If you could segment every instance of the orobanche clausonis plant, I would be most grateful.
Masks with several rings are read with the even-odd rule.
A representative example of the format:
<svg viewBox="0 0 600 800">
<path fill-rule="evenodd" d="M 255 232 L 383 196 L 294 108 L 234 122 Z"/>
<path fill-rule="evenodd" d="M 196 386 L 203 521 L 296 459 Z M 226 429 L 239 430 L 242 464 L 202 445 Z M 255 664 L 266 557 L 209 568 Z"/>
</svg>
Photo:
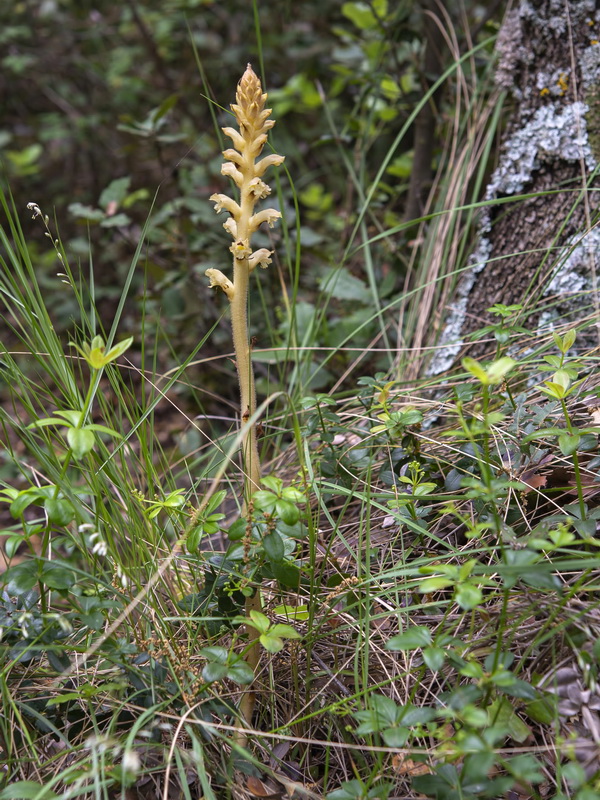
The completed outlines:
<svg viewBox="0 0 600 800">
<path fill-rule="evenodd" d="M 270 194 L 271 189 L 262 179 L 267 167 L 283 163 L 284 156 L 271 154 L 256 160 L 261 153 L 267 140 L 267 131 L 274 126 L 274 120 L 270 120 L 271 109 L 264 108 L 267 94 L 262 92 L 260 81 L 249 64 L 238 85 L 235 104 L 230 105 L 239 126 L 239 131 L 225 126 L 222 131 L 233 141 L 234 147 L 222 152 L 226 160 L 221 169 L 222 174 L 232 178 L 240 193 L 240 203 L 225 194 L 213 194 L 210 199 L 214 202 L 217 213 L 226 210 L 230 215 L 223 225 L 234 239 L 230 249 L 233 256 L 233 282 L 217 269 L 205 270 L 212 287 L 220 287 L 230 300 L 233 338 L 240 389 L 242 421 L 244 425 L 243 456 L 245 479 L 245 498 L 246 504 L 260 483 L 260 467 L 255 426 L 247 423 L 256 411 L 256 397 L 247 322 L 247 299 L 250 273 L 259 265 L 264 269 L 270 264 L 272 252 L 264 248 L 252 252 L 251 237 L 263 222 L 271 226 L 281 215 L 279 211 L 269 208 L 254 213 L 256 204 Z"/>
<path fill-rule="evenodd" d="M 225 162 L 222 166 L 222 174 L 231 178 L 239 190 L 239 202 L 225 194 L 213 194 L 210 199 L 214 202 L 217 213 L 226 210 L 230 215 L 223 225 L 234 241 L 230 248 L 233 258 L 233 281 L 226 277 L 219 269 L 206 269 L 212 287 L 218 287 L 224 291 L 230 303 L 233 339 L 240 390 L 242 431 L 242 452 L 244 476 L 244 514 L 251 514 L 251 497 L 260 487 L 260 462 L 253 416 L 256 410 L 256 396 L 249 337 L 247 312 L 249 276 L 258 265 L 265 269 L 271 261 L 272 252 L 264 248 L 252 251 L 251 238 L 261 224 L 266 223 L 270 226 L 282 215 L 272 207 L 255 212 L 255 205 L 270 194 L 271 189 L 262 179 L 268 167 L 281 164 L 285 157 L 272 154 L 259 158 L 267 140 L 267 132 L 275 123 L 270 119 L 271 109 L 265 108 L 266 95 L 257 76 L 249 64 L 238 85 L 235 104 L 230 106 L 240 130 L 225 126 L 222 131 L 232 140 L 234 147 L 224 151 Z M 247 656 L 247 662 L 255 671 L 259 660 L 258 632 L 250 626 L 246 626 L 251 644 Z M 250 691 L 244 695 L 241 707 L 243 718 L 250 723 L 254 702 L 254 694 Z M 260 596 L 258 592 L 246 600 L 247 617 L 260 609 Z"/>
</svg>

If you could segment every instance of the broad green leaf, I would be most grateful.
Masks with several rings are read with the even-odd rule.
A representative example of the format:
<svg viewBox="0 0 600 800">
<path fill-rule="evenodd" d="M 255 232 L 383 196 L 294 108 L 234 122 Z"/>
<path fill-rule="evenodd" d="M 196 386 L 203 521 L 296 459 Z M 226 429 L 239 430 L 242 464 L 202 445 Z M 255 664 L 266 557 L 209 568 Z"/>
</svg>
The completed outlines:
<svg viewBox="0 0 600 800">
<path fill-rule="evenodd" d="M 464 357 L 461 362 L 463 367 L 467 371 L 483 384 L 487 385 L 488 377 L 485 370 L 479 362 L 470 357 Z"/>
<path fill-rule="evenodd" d="M 133 342 L 133 337 L 129 337 L 112 347 L 104 356 L 104 364 L 114 360 L 124 353 L 131 345 Z"/>
<path fill-rule="evenodd" d="M 558 437 L 558 441 L 559 447 L 563 455 L 567 456 L 571 455 L 577 451 L 580 442 L 580 438 L 579 434 L 574 434 L 564 433 Z"/>
<path fill-rule="evenodd" d="M 36 782 L 28 781 L 17 781 L 6 787 L 0 793 L 0 800 L 54 800 L 54 798 L 60 798 L 58 794 L 47 787 Z"/>
<path fill-rule="evenodd" d="M 55 412 L 56 416 L 59 416 L 66 420 L 73 426 L 76 427 L 80 425 L 82 420 L 82 412 L 77 410 L 68 409 L 66 410 L 60 410 Z"/>
<path fill-rule="evenodd" d="M 47 498 L 44 503 L 44 507 L 48 516 L 49 522 L 60 527 L 66 527 L 75 517 L 75 513 L 69 501 L 63 498 Z"/>
<path fill-rule="evenodd" d="M 446 657 L 446 653 L 444 649 L 434 646 L 424 648 L 422 652 L 425 663 L 432 672 L 438 672 L 442 667 Z"/>
<path fill-rule="evenodd" d="M 267 616 L 262 613 L 255 610 L 250 610 L 250 622 L 252 625 L 254 627 L 262 633 L 264 633 L 268 630 L 270 626 L 270 622 Z"/>
<path fill-rule="evenodd" d="M 368 29 L 376 25 L 376 18 L 366 3 L 360 2 L 345 2 L 342 7 L 342 13 L 357 27 L 362 30 Z"/>
<path fill-rule="evenodd" d="M 300 634 L 290 625 L 282 623 L 277 623 L 270 628 L 269 632 L 279 637 L 287 639 L 292 639 L 297 640 L 302 638 Z"/>
<path fill-rule="evenodd" d="M 297 507 L 292 503 L 283 499 L 279 499 L 276 503 L 276 512 L 279 518 L 287 525 L 294 525 L 299 519 L 300 513 Z"/>
<path fill-rule="evenodd" d="M 292 605 L 283 604 L 273 608 L 273 613 L 282 616 L 298 621 L 306 621 L 310 615 L 307 605 L 292 606 Z"/>
<path fill-rule="evenodd" d="M 253 503 L 256 508 L 264 513 L 273 513 L 277 502 L 277 495 L 270 491 L 266 490 L 257 490 L 252 497 Z"/>
<path fill-rule="evenodd" d="M 426 626 L 413 626 L 402 633 L 394 636 L 387 641 L 385 645 L 386 649 L 394 651 L 414 650 L 431 644 L 432 640 L 431 631 Z"/>
<path fill-rule="evenodd" d="M 284 646 L 284 640 L 270 632 L 259 635 L 259 640 L 263 647 L 270 653 L 274 654 L 280 652 Z"/>
<path fill-rule="evenodd" d="M 152 120 L 154 124 L 155 124 L 169 112 L 175 105 L 179 99 L 179 95 L 175 93 L 176 94 L 169 95 L 161 104 L 152 114 Z"/>
<path fill-rule="evenodd" d="M 284 544 L 280 535 L 275 531 L 273 531 L 262 538 L 262 545 L 269 560 L 273 562 L 279 563 L 283 561 L 285 553 Z"/>
<path fill-rule="evenodd" d="M 569 374 L 566 369 L 559 369 L 553 374 L 552 378 L 552 382 L 559 385 L 566 391 L 570 386 L 572 382 L 571 376 Z"/>
<path fill-rule="evenodd" d="M 118 432 L 106 426 L 99 424 L 93 423 L 83 427 L 84 431 L 85 430 L 97 432 L 104 433 L 113 437 L 118 438 L 122 438 L 122 435 Z"/>
<path fill-rule="evenodd" d="M 43 565 L 41 580 L 48 588 L 63 591 L 68 589 L 74 585 L 76 579 L 73 571 L 64 566 L 57 564 L 47 563 Z"/>
<path fill-rule="evenodd" d="M 75 458 L 78 460 L 82 458 L 93 449 L 95 442 L 95 438 L 93 432 L 87 429 L 70 427 L 67 431 L 67 440 Z"/>
<path fill-rule="evenodd" d="M 425 579 L 419 583 L 418 591 L 423 594 L 427 594 L 433 592 L 438 591 L 453 585 L 454 581 L 450 579 L 442 577 L 434 577 Z"/>
<path fill-rule="evenodd" d="M 227 677 L 239 685 L 252 683 L 255 676 L 253 670 L 243 659 L 240 659 L 228 667 Z"/>
<path fill-rule="evenodd" d="M 263 478 L 261 482 L 269 490 L 273 492 L 278 495 L 280 495 L 282 491 L 283 487 L 283 480 L 275 476 L 271 475 Z"/>
<path fill-rule="evenodd" d="M 300 571 L 296 564 L 286 560 L 282 561 L 284 562 L 278 563 L 271 562 L 270 565 L 271 570 L 276 580 L 283 586 L 293 589 L 297 589 L 300 582 Z"/>
<path fill-rule="evenodd" d="M 128 191 L 131 182 L 131 178 L 129 176 L 113 180 L 102 192 L 99 199 L 99 206 L 105 211 L 110 204 L 120 204 L 126 195 Z"/>
<path fill-rule="evenodd" d="M 202 677 L 205 682 L 209 683 L 221 680 L 226 677 L 227 677 L 229 669 L 227 665 L 219 663 L 215 661 L 210 661 L 202 668 Z"/>
<path fill-rule="evenodd" d="M 497 724 L 506 729 L 509 734 L 511 739 L 518 743 L 524 743 L 532 733 L 530 727 L 524 723 L 516 713 L 510 702 L 506 697 L 502 697 L 495 700 L 489 708 L 490 718 Z"/>
<path fill-rule="evenodd" d="M 558 710 L 557 708 L 558 700 L 556 696 L 552 694 L 545 694 L 544 696 L 530 702 L 525 705 L 525 711 L 530 718 L 536 722 L 543 724 L 552 724 L 558 719 Z"/>
<path fill-rule="evenodd" d="M 213 661 L 222 664 L 226 664 L 228 660 L 229 652 L 226 648 L 218 646 L 203 647 L 198 653 L 209 661 Z"/>
<path fill-rule="evenodd" d="M 563 352 L 567 352 L 571 348 L 574 343 L 576 339 L 577 334 L 575 329 L 569 329 L 563 337 L 563 348 L 564 348 Z"/>
<path fill-rule="evenodd" d="M 99 222 L 105 218 L 105 213 L 101 209 L 82 204 L 78 202 L 69 204 L 68 209 L 69 213 L 78 218 L 87 220 L 89 222 Z"/>
<path fill-rule="evenodd" d="M 516 363 L 514 359 L 505 356 L 491 363 L 487 368 L 487 380 L 489 384 L 494 385 L 501 383 L 509 372 L 513 369 Z"/>
<path fill-rule="evenodd" d="M 562 399 L 565 395 L 565 390 L 563 386 L 554 382 L 550 381 L 544 381 L 545 386 L 538 386 L 539 390 L 546 395 L 555 399 Z"/>
<path fill-rule="evenodd" d="M 203 515 L 207 516 L 213 513 L 221 504 L 227 495 L 227 490 L 219 490 L 212 496 L 203 511 Z M 243 521 L 245 526 L 245 519 L 244 521 Z"/>
<path fill-rule="evenodd" d="M 483 599 L 483 595 L 480 588 L 469 583 L 458 585 L 455 595 L 455 599 L 459 606 L 465 610 L 471 610 L 481 603 Z"/>
<path fill-rule="evenodd" d="M 53 418 L 51 417 L 38 420 L 29 424 L 26 428 L 27 430 L 45 427 L 55 425 L 59 425 L 64 426 L 64 420 L 59 418 Z"/>
<path fill-rule="evenodd" d="M 395 727 L 387 729 L 382 732 L 382 737 L 387 747 L 398 748 L 404 747 L 410 735 L 410 730 L 405 727 Z"/>
</svg>

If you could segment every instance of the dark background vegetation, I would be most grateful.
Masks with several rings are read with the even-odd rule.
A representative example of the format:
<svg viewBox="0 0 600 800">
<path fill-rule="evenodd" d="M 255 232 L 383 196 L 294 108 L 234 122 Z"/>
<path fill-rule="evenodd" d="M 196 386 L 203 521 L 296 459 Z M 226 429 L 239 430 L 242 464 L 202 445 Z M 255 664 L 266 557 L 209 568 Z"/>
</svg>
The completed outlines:
<svg viewBox="0 0 600 800">
<path fill-rule="evenodd" d="M 285 343 L 289 332 L 281 297 L 281 281 L 287 282 L 299 332 L 311 327 L 311 345 L 334 347 L 372 315 L 372 298 L 362 260 L 348 255 L 361 239 L 419 215 L 452 115 L 452 92 L 442 88 L 416 118 L 416 128 L 403 139 L 375 189 L 361 233 L 350 237 L 368 191 L 396 136 L 430 85 L 461 52 L 497 32 L 500 12 L 496 4 L 486 8 L 469 0 L 446 10 L 429 1 L 366 2 L 210 0 L 126 0 L 122 2 L 52 0 L 5 3 L 0 11 L 0 106 L 0 156 L 58 326 L 68 329 L 77 312 L 56 275 L 60 266 L 40 224 L 30 221 L 25 204 L 36 201 L 60 236 L 74 270 L 79 262 L 84 283 L 94 282 L 100 322 L 108 325 L 145 222 L 150 220 L 143 256 L 132 286 L 125 325 L 136 333 L 143 303 L 146 335 L 163 341 L 164 368 L 178 361 L 214 323 L 218 324 L 207 350 L 229 348 L 224 298 L 212 298 L 203 271 L 210 266 L 224 267 L 225 244 L 220 222 L 207 198 L 224 187 L 219 152 L 225 145 L 218 126 L 228 123 L 226 110 L 248 60 L 263 78 L 276 121 L 272 146 L 287 157 L 277 196 L 287 222 L 271 238 L 277 261 L 260 282 L 267 314 L 253 316 L 259 345 Z M 414 229 L 378 244 L 370 281 L 377 284 L 380 299 L 392 296 L 403 287 Z M 325 314 L 315 311 L 316 292 L 326 287 L 332 268 L 344 270 Z M 347 366 L 340 353 L 313 380 L 314 388 L 323 388 Z M 354 337 L 353 346 L 368 346 L 374 329 L 366 324 Z M 488 69 L 491 46 L 479 52 L 476 68 Z M 221 380 L 217 371 L 203 383 L 216 386 Z M 443 20 L 441 26 L 432 22 L 432 10 Z M 299 234 L 302 246 L 300 259 L 295 244 Z"/>
</svg>

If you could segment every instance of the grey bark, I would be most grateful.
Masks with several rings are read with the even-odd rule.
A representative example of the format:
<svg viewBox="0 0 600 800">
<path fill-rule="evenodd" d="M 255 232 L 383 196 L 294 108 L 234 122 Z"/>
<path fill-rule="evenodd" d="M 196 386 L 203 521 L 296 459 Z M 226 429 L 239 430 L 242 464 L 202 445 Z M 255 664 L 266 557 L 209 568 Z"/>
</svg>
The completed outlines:
<svg viewBox="0 0 600 800">
<path fill-rule="evenodd" d="M 547 331 L 554 323 L 579 320 L 587 316 L 594 324 L 597 317 L 596 253 L 600 252 L 600 231 L 593 226 L 597 219 L 599 179 L 595 175 L 600 157 L 600 10 L 595 0 L 520 0 L 506 16 L 497 41 L 498 64 L 496 80 L 512 97 L 513 113 L 505 133 L 498 165 L 487 188 L 486 199 L 509 198 L 514 195 L 551 191 L 550 195 L 491 207 L 482 214 L 478 246 L 472 258 L 473 266 L 462 278 L 444 327 L 441 344 L 455 344 L 437 352 L 428 370 L 436 374 L 450 367 L 463 349 L 466 335 L 491 321 L 486 309 L 496 303 L 524 305 L 523 319 L 529 329 Z M 598 344 L 598 330 L 593 323 L 582 337 L 590 347 Z M 470 346 L 469 354 L 479 357 L 486 354 L 482 343 Z"/>
</svg>

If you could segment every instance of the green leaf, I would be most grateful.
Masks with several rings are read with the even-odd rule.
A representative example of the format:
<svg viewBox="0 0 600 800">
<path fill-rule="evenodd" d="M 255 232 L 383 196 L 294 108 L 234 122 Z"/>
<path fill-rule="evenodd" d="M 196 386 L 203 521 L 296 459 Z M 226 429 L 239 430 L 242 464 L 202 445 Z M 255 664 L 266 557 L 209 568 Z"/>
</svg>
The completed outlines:
<svg viewBox="0 0 600 800">
<path fill-rule="evenodd" d="M 127 339 L 123 340 L 111 348 L 104 356 L 104 364 L 108 363 L 114 360 L 124 353 L 131 345 L 133 342 L 133 337 L 128 337 Z"/>
<path fill-rule="evenodd" d="M 270 565 L 271 570 L 276 580 L 283 586 L 293 589 L 297 589 L 300 582 L 300 571 L 296 564 L 289 561 L 284 561 L 280 563 L 271 562 Z"/>
<path fill-rule="evenodd" d="M 206 517 L 213 513 L 221 504 L 227 495 L 227 490 L 219 490 L 211 497 L 204 509 L 202 513 L 204 517 Z M 242 520 L 244 524 L 245 526 L 245 520 Z"/>
<path fill-rule="evenodd" d="M 203 647 L 199 652 L 200 655 L 208 660 L 221 664 L 227 664 L 229 652 L 226 648 L 218 646 Z"/>
<path fill-rule="evenodd" d="M 75 458 L 78 460 L 82 458 L 93 449 L 95 442 L 95 438 L 93 432 L 85 428 L 76 428 L 70 427 L 67 431 L 67 440 Z"/>
<path fill-rule="evenodd" d="M 365 282 L 351 274 L 345 267 L 335 267 L 323 269 L 323 277 L 319 279 L 319 284 L 322 291 L 329 295 L 332 295 L 337 301 L 344 300 L 366 304 L 371 301 L 371 293 Z"/>
<path fill-rule="evenodd" d="M 563 337 L 563 348 L 564 348 L 562 352 L 567 352 L 571 348 L 574 343 L 576 339 L 577 334 L 575 329 L 569 329 Z"/>
<path fill-rule="evenodd" d="M 152 116 L 152 120 L 154 124 L 155 124 L 169 112 L 175 105 L 178 102 L 179 96 L 178 94 L 172 94 L 165 99 L 157 109 L 153 112 Z"/>
<path fill-rule="evenodd" d="M 269 490 L 273 492 L 279 496 L 281 494 L 283 487 L 283 480 L 275 476 L 271 475 L 263 478 L 261 482 Z"/>
<path fill-rule="evenodd" d="M 65 410 L 60 410 L 55 412 L 56 416 L 59 416 L 66 420 L 69 424 L 75 427 L 79 426 L 82 421 L 82 416 L 83 412 L 81 411 L 70 409 Z"/>
<path fill-rule="evenodd" d="M 467 610 L 471 610 L 481 603 L 483 599 L 483 595 L 481 589 L 473 584 L 465 583 L 458 586 L 455 595 L 455 600 L 462 609 Z"/>
<path fill-rule="evenodd" d="M 565 390 L 563 386 L 559 384 L 555 383 L 551 381 L 544 381 L 545 386 L 538 386 L 539 390 L 546 395 L 555 399 L 562 399 L 565 395 Z"/>
<path fill-rule="evenodd" d="M 269 632 L 279 637 L 287 639 L 292 639 L 297 640 L 302 638 L 300 634 L 290 625 L 283 623 L 277 623 L 270 628 Z"/>
<path fill-rule="evenodd" d="M 272 514 L 274 510 L 278 499 L 276 494 L 267 490 L 257 490 L 252 497 L 253 503 L 256 508 L 264 513 Z"/>
<path fill-rule="evenodd" d="M 68 206 L 68 211 L 74 216 L 80 219 L 84 219 L 90 222 L 99 222 L 105 218 L 105 213 L 100 209 L 85 205 L 75 201 Z"/>
<path fill-rule="evenodd" d="M 394 651 L 414 650 L 431 644 L 432 640 L 431 631 L 426 626 L 413 626 L 404 632 L 396 635 L 387 641 L 385 645 L 386 649 Z"/>
<path fill-rule="evenodd" d="M 229 670 L 228 666 L 226 664 L 222 664 L 215 661 L 209 661 L 203 668 L 202 673 L 202 677 L 205 682 L 210 683 L 215 682 L 227 677 Z"/>
<path fill-rule="evenodd" d="M 252 683 L 255 677 L 252 668 L 241 658 L 229 666 L 227 676 L 229 679 L 241 685 Z"/>
<path fill-rule="evenodd" d="M 270 626 L 270 622 L 267 616 L 262 613 L 255 610 L 251 610 L 249 615 L 252 626 L 262 633 L 266 633 Z"/>
<path fill-rule="evenodd" d="M 34 781 L 18 781 L 4 788 L 0 793 L 0 800 L 54 800 L 54 798 L 60 798 L 58 794 L 47 787 L 40 784 Z"/>
<path fill-rule="evenodd" d="M 422 652 L 425 663 L 432 672 L 438 672 L 442 667 L 446 657 L 446 652 L 441 648 L 432 646 L 424 648 Z"/>
<path fill-rule="evenodd" d="M 299 519 L 300 513 L 297 507 L 292 503 L 283 499 L 279 499 L 276 503 L 276 513 L 283 522 L 288 525 L 294 525 Z"/>
<path fill-rule="evenodd" d="M 488 366 L 486 371 L 489 384 L 494 385 L 501 383 L 509 372 L 513 369 L 517 362 L 513 359 L 509 357 L 503 357 L 493 362 Z"/>
<path fill-rule="evenodd" d="M 99 424 L 93 423 L 83 427 L 84 431 L 85 430 L 103 433 L 111 436 L 117 438 L 122 438 L 122 434 L 106 426 Z"/>
<path fill-rule="evenodd" d="M 45 563 L 42 568 L 42 573 L 41 580 L 48 588 L 60 591 L 64 591 L 72 587 L 75 582 L 75 575 L 71 570 L 64 566 L 57 564 L 53 564 Z"/>
<path fill-rule="evenodd" d="M 568 456 L 576 452 L 580 442 L 580 434 L 573 434 L 563 433 L 558 438 L 558 445 L 563 455 Z"/>
<path fill-rule="evenodd" d="M 285 553 L 284 543 L 280 535 L 275 531 L 273 531 L 262 538 L 262 544 L 265 552 L 269 560 L 276 563 L 279 563 L 283 561 Z"/>
<path fill-rule="evenodd" d="M 454 581 L 450 579 L 442 577 L 433 577 L 431 578 L 425 579 L 419 583 L 418 591 L 421 593 L 426 594 L 446 588 L 453 585 Z"/>
<path fill-rule="evenodd" d="M 532 732 L 530 727 L 524 723 L 516 713 L 508 699 L 504 697 L 495 700 L 489 708 L 490 718 L 499 726 L 506 729 L 511 739 L 518 743 L 522 743 L 526 741 Z"/>
<path fill-rule="evenodd" d="M 368 4 L 364 2 L 347 2 L 342 5 L 342 12 L 355 26 L 361 30 L 367 30 L 374 27 L 378 24 L 377 19 Z"/>
<path fill-rule="evenodd" d="M 410 730 L 405 727 L 399 727 L 397 728 L 391 728 L 387 729 L 382 732 L 382 737 L 387 747 L 398 748 L 404 747 L 410 735 Z"/>
<path fill-rule="evenodd" d="M 102 192 L 98 201 L 101 208 L 106 210 L 110 203 L 119 205 L 127 194 L 132 179 L 128 176 L 113 180 Z"/>
<path fill-rule="evenodd" d="M 487 385 L 488 377 L 485 370 L 479 362 L 470 357 L 466 357 L 461 360 L 463 368 L 483 384 Z"/>
<path fill-rule="evenodd" d="M 281 651 L 284 646 L 284 641 L 279 637 L 269 632 L 260 635 L 259 640 L 263 647 L 270 653 L 274 654 Z"/>
<path fill-rule="evenodd" d="M 47 498 L 44 503 L 44 507 L 47 513 L 49 522 L 60 527 L 66 527 L 75 517 L 75 513 L 69 501 L 63 498 Z"/>
<path fill-rule="evenodd" d="M 530 718 L 536 722 L 543 724 L 551 724 L 556 721 L 558 713 L 558 698 L 554 695 L 549 693 L 526 704 L 525 711 Z"/>
<path fill-rule="evenodd" d="M 232 541 L 239 541 L 244 537 L 246 530 L 247 525 L 246 520 L 242 519 L 238 519 L 230 526 L 227 532 L 228 538 Z"/>
<path fill-rule="evenodd" d="M 305 501 L 305 496 L 303 492 L 293 487 L 286 487 L 281 494 L 283 499 L 288 501 L 292 503 L 301 503 Z"/>
</svg>

